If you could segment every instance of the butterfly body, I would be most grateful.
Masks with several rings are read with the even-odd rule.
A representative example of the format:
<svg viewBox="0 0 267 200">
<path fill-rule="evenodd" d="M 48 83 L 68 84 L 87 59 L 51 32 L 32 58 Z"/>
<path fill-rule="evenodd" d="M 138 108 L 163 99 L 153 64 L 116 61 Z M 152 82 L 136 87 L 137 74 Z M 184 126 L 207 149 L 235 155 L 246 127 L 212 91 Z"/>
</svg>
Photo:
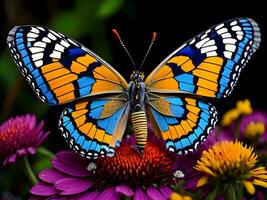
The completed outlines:
<svg viewBox="0 0 267 200">
<path fill-rule="evenodd" d="M 223 22 L 199 34 L 192 39 L 186 42 L 168 56 L 145 78 L 142 72 L 135 70 L 132 75 L 129 83 L 110 65 L 94 53 L 74 40 L 62 34 L 49 29 L 38 26 L 24 26 L 14 27 L 10 32 L 7 39 L 8 47 L 21 72 L 41 100 L 51 105 L 66 104 L 71 102 L 62 113 L 59 122 L 59 128 L 70 147 L 75 150 L 81 155 L 88 158 L 97 158 L 101 156 L 113 156 L 115 148 L 120 143 L 130 117 L 134 128 L 137 140 L 137 147 L 142 150 L 147 142 L 147 126 L 149 118 L 156 135 L 164 139 L 167 150 L 182 154 L 194 151 L 207 137 L 217 122 L 217 113 L 215 107 L 206 102 L 205 98 L 225 98 L 231 93 L 237 81 L 241 71 L 260 44 L 260 31 L 256 22 L 248 18 L 239 18 Z"/>
<path fill-rule="evenodd" d="M 131 76 L 131 81 L 129 84 L 129 88 L 128 93 L 130 98 L 129 101 L 130 106 L 132 111 L 131 112 L 131 119 L 134 129 L 136 137 L 137 145 L 137 146 L 141 152 L 144 148 L 147 141 L 147 118 L 146 109 L 147 105 L 146 104 L 147 100 L 146 87 L 144 83 L 144 74 L 138 71 L 134 71 L 132 75 Z"/>
</svg>

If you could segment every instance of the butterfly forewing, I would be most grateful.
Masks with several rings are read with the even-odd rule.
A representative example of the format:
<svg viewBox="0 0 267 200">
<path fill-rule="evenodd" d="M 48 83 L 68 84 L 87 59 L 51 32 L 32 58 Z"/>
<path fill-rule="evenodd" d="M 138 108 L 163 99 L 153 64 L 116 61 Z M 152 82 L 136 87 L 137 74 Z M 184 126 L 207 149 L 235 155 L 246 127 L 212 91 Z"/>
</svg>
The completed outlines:
<svg viewBox="0 0 267 200">
<path fill-rule="evenodd" d="M 70 38 L 52 30 L 37 26 L 19 26 L 12 29 L 8 35 L 7 42 L 12 56 L 19 67 L 19 69 L 42 101 L 52 105 L 61 104 L 65 103 L 84 97 L 104 94 L 123 93 L 128 87 L 127 83 L 119 73 L 99 57 L 82 45 Z"/>
<path fill-rule="evenodd" d="M 208 97 L 214 97 L 218 98 L 227 97 L 231 92 L 235 85 L 241 71 L 251 56 L 257 49 L 260 43 L 260 34 L 258 25 L 254 20 L 246 18 L 241 18 L 239 19 L 230 20 L 215 26 L 198 35 L 184 44 L 165 59 L 148 77 L 145 82 L 148 92 L 165 93 L 187 93 Z"/>
</svg>

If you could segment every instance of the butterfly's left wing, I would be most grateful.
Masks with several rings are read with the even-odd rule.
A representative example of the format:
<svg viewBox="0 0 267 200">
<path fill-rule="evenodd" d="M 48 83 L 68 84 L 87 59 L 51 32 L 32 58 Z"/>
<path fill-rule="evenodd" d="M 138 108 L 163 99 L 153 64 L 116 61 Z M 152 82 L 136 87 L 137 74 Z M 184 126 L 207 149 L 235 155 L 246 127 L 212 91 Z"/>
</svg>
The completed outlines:
<svg viewBox="0 0 267 200">
<path fill-rule="evenodd" d="M 260 34 L 258 25 L 254 20 L 246 18 L 242 18 L 238 19 L 230 20 L 213 27 L 201 33 L 181 46 L 171 54 L 149 75 L 145 81 L 148 93 L 176 93 L 192 94 L 200 96 L 221 98 L 226 97 L 230 94 L 238 79 L 240 72 L 251 56 L 257 49 L 260 43 Z"/>
<path fill-rule="evenodd" d="M 129 107 L 127 99 L 122 95 L 118 96 L 114 96 L 107 98 L 100 99 L 96 99 L 92 101 L 88 101 L 85 99 L 67 107 L 63 112 L 59 122 L 59 126 L 63 136 L 66 140 L 70 147 L 76 151 L 81 155 L 85 157 L 94 159 L 100 156 L 113 156 L 114 152 L 115 145 L 119 143 L 123 135 L 128 121 L 129 111 Z"/>
<path fill-rule="evenodd" d="M 200 143 L 206 139 L 208 135 L 215 125 L 217 121 L 217 112 L 213 106 L 199 99 L 194 99 L 185 97 L 167 96 L 163 96 L 149 95 L 149 101 L 148 112 L 151 123 L 152 122 L 154 130 L 158 136 L 159 136 L 165 141 L 167 149 L 171 151 L 175 152 L 179 154 L 183 154 L 194 151 Z"/>
</svg>

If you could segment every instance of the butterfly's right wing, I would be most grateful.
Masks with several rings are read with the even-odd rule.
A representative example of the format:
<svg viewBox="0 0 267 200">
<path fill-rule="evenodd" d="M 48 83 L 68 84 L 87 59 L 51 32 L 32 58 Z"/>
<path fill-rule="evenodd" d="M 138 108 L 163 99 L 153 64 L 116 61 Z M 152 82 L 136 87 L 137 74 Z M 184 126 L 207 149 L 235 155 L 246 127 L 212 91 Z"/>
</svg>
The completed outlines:
<svg viewBox="0 0 267 200">
<path fill-rule="evenodd" d="M 104 94 L 123 93 L 128 87 L 128 85 L 124 78 L 113 68 L 105 61 L 88 49 L 74 40 L 62 34 L 46 28 L 38 26 L 19 26 L 14 28 L 8 33 L 7 44 L 12 56 L 19 68 L 19 69 L 31 86 L 41 100 L 51 105 L 63 104 L 80 98 Z"/>
<path fill-rule="evenodd" d="M 115 147 L 120 141 L 123 136 L 128 120 L 130 108 L 126 96 L 124 99 L 123 94 L 119 96 L 114 96 L 110 98 L 98 99 L 89 102 L 85 100 L 78 102 L 70 106 L 64 110 L 60 119 L 59 124 L 63 136 L 66 140 L 70 147 L 85 157 L 94 159 L 100 156 L 113 156 Z"/>
</svg>

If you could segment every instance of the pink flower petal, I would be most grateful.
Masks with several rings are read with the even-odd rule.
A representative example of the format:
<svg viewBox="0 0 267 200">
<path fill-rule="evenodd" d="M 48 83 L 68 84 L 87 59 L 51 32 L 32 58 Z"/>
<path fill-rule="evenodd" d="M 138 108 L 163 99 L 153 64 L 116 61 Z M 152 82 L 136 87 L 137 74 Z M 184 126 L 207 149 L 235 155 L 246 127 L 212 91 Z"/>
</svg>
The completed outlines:
<svg viewBox="0 0 267 200">
<path fill-rule="evenodd" d="M 111 187 L 113 188 L 108 188 L 106 189 L 101 193 L 100 194 L 97 198 L 97 200 L 119 200 L 120 198 L 120 194 L 116 192 L 115 187 Z"/>
<path fill-rule="evenodd" d="M 168 199 L 170 196 L 172 192 L 171 188 L 170 188 L 167 186 L 162 186 L 160 189 L 160 191 L 163 195 L 165 197 Z"/>
<path fill-rule="evenodd" d="M 88 164 L 88 160 L 82 158 L 77 154 L 73 152 L 69 151 L 65 151 L 58 153 L 54 159 L 51 162 L 53 166 L 53 167 L 66 174 L 78 177 L 85 177 L 89 176 L 89 172 L 87 169 Z"/>
<path fill-rule="evenodd" d="M 26 150 L 24 149 L 19 149 L 21 150 L 17 150 L 16 154 L 21 157 L 27 154 Z"/>
<path fill-rule="evenodd" d="M 148 197 L 150 197 L 152 199 L 163 200 L 167 200 L 167 198 L 160 193 L 159 190 L 155 189 L 157 188 L 152 187 L 148 187 L 147 189 L 147 193 Z"/>
<path fill-rule="evenodd" d="M 134 195 L 134 192 L 133 191 L 129 186 L 125 185 L 120 185 L 116 187 L 116 191 L 121 193 L 125 195 L 126 196 L 130 197 Z"/>
<path fill-rule="evenodd" d="M 144 191 L 140 188 L 139 188 L 135 191 L 134 200 L 148 200 L 148 197 Z"/>
<path fill-rule="evenodd" d="M 77 199 L 82 200 L 96 200 L 98 196 L 100 193 L 98 192 L 87 192 L 85 193 L 78 197 L 80 198 Z"/>
<path fill-rule="evenodd" d="M 76 178 L 62 178 L 55 182 L 55 185 L 56 189 L 63 191 L 59 194 L 64 195 L 69 195 L 78 194 L 83 192 L 89 189 L 92 185 L 92 184 L 90 181 Z"/>
<path fill-rule="evenodd" d="M 43 181 L 45 182 L 54 184 L 57 180 L 64 178 L 65 178 L 68 176 L 64 174 L 57 170 L 53 168 L 50 169 L 46 169 L 39 173 L 39 178 Z"/>
<path fill-rule="evenodd" d="M 36 151 L 33 147 L 29 147 L 27 148 L 27 152 L 28 152 L 32 155 L 33 155 L 37 152 Z"/>
<path fill-rule="evenodd" d="M 12 163 L 15 163 L 17 157 L 16 154 L 13 154 L 11 155 L 7 158 L 5 164 L 4 162 L 4 166 L 6 164 Z"/>
<path fill-rule="evenodd" d="M 39 182 L 39 183 L 35 185 L 30 189 L 30 193 L 34 195 L 43 196 L 49 196 L 54 195 L 59 193 L 60 192 L 56 189 L 52 187 L 54 186 L 41 182 Z"/>
</svg>

